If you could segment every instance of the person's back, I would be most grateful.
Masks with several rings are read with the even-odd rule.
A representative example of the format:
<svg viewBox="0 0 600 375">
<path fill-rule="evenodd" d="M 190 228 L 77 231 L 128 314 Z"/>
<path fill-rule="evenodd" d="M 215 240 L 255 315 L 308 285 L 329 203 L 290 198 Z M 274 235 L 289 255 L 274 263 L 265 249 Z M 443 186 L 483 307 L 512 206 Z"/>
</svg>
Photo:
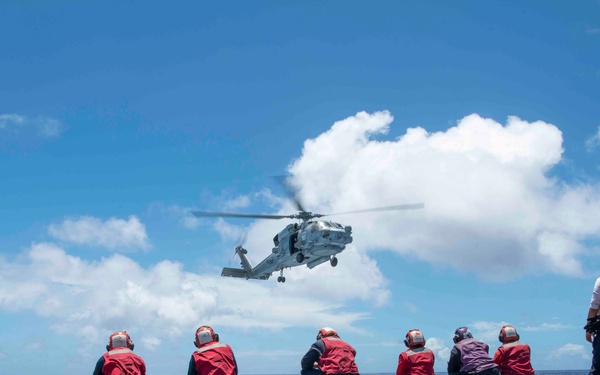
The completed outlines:
<svg viewBox="0 0 600 375">
<path fill-rule="evenodd" d="M 520 338 L 515 328 L 511 326 L 503 326 L 499 334 L 499 341 L 503 343 L 497 350 L 493 358 L 494 362 L 498 365 L 502 375 L 534 375 L 535 371 L 532 367 L 530 360 L 530 348 L 528 344 L 518 341 Z"/>
<path fill-rule="evenodd" d="M 400 354 L 398 362 L 398 366 L 396 371 L 396 375 L 434 375 L 434 367 L 435 357 L 433 352 L 429 349 L 425 347 L 425 339 L 422 333 L 416 329 L 411 329 L 406 335 L 404 342 L 408 349 Z"/>
<path fill-rule="evenodd" d="M 358 369 L 354 360 L 356 353 L 355 349 L 350 345 L 342 340 L 338 337 L 324 337 L 322 339 L 325 345 L 325 351 L 318 360 L 319 367 L 324 374 L 359 374 Z"/>
<path fill-rule="evenodd" d="M 192 353 L 188 370 L 188 375 L 237 375 L 238 371 L 236 360 L 232 350 L 229 345 L 219 342 L 219 337 L 210 326 L 201 326 L 196 332 L 194 344 L 198 349 Z"/>
<path fill-rule="evenodd" d="M 355 375 L 359 374 L 357 366 L 355 362 L 356 351 L 351 345 L 341 340 L 336 331 L 329 327 L 324 327 L 319 330 L 316 340 L 301 360 L 301 375 L 333 375 L 350 374 Z"/>
<path fill-rule="evenodd" d="M 108 352 L 103 355 L 105 359 L 103 369 L 102 368 L 103 375 L 143 375 L 142 369 L 145 368 L 144 361 L 129 348 L 118 348 Z"/>
<path fill-rule="evenodd" d="M 461 327 L 456 330 L 453 340 L 455 344 L 451 352 L 447 370 L 449 375 L 459 373 L 466 374 L 499 375 L 498 366 L 489 355 L 489 345 L 474 339 L 467 327 Z"/>
<path fill-rule="evenodd" d="M 134 345 L 129 335 L 126 331 L 119 331 L 112 334 L 106 347 L 107 352 L 103 354 L 98 361 L 94 370 L 93 375 L 145 375 L 146 371 L 145 363 L 142 358 L 133 352 Z"/>
</svg>

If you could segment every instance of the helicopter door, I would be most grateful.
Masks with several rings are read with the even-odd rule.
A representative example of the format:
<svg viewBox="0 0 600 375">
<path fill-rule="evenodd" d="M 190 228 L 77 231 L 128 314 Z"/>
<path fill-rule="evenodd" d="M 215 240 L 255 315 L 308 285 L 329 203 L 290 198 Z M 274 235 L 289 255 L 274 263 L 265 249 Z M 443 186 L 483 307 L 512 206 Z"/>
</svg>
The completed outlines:
<svg viewBox="0 0 600 375">
<path fill-rule="evenodd" d="M 298 236 L 297 232 L 296 232 L 290 236 L 289 244 L 290 254 L 291 255 L 298 251 L 299 251 L 299 249 L 295 247 L 295 243 L 297 242 Z"/>
</svg>

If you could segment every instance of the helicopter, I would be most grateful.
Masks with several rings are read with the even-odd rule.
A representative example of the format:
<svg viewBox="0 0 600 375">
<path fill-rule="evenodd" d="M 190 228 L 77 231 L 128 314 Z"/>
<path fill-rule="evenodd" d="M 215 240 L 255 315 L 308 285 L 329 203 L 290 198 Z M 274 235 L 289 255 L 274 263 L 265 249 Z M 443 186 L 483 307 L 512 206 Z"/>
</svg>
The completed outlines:
<svg viewBox="0 0 600 375">
<path fill-rule="evenodd" d="M 266 280 L 275 272 L 279 271 L 278 282 L 285 283 L 286 279 L 283 275 L 283 269 L 304 265 L 311 269 L 328 261 L 333 268 L 339 263 L 336 255 L 343 251 L 353 240 L 351 226 L 319 219 L 325 216 L 383 211 L 418 209 L 425 207 L 423 203 L 398 205 L 329 214 L 320 214 L 307 211 L 296 201 L 300 213 L 289 215 L 252 214 L 218 212 L 192 211 L 195 217 L 225 217 L 271 219 L 297 219 L 297 223 L 289 224 L 281 231 L 274 236 L 272 252 L 254 268 L 247 257 L 248 252 L 241 244 L 235 247 L 235 253 L 240 257 L 242 268 L 234 268 L 224 267 L 220 276 L 238 278 Z"/>
</svg>

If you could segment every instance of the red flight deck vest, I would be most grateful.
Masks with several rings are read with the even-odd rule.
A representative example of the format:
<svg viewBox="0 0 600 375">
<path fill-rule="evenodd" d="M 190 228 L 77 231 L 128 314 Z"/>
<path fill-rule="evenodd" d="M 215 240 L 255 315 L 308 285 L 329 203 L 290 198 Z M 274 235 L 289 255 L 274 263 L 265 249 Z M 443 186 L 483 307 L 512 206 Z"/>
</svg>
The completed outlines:
<svg viewBox="0 0 600 375">
<path fill-rule="evenodd" d="M 359 374 L 357 366 L 354 361 L 356 353 L 355 349 L 347 343 L 336 337 L 326 337 L 321 339 L 325 345 L 325 351 L 321 355 L 318 362 L 320 370 L 326 375 L 337 374 Z"/>
<path fill-rule="evenodd" d="M 229 345 L 217 342 L 213 342 L 199 348 L 192 355 L 196 365 L 196 370 L 199 375 L 235 375 L 235 364 L 233 352 Z"/>
<path fill-rule="evenodd" d="M 104 375 L 145 375 L 145 364 L 141 357 L 133 353 L 133 351 L 128 348 L 120 347 L 107 352 L 103 354 L 104 360 L 104 365 L 102 371 Z"/>
<path fill-rule="evenodd" d="M 415 348 L 412 348 L 400 353 L 396 375 L 434 375 L 434 363 L 435 359 L 434 354 L 430 349 L 423 347 L 419 347 Z"/>
<path fill-rule="evenodd" d="M 494 362 L 498 365 L 502 375 L 534 375 L 534 370 L 532 367 L 530 360 L 530 347 L 525 343 L 515 341 L 503 345 L 499 347 L 494 356 Z"/>
</svg>

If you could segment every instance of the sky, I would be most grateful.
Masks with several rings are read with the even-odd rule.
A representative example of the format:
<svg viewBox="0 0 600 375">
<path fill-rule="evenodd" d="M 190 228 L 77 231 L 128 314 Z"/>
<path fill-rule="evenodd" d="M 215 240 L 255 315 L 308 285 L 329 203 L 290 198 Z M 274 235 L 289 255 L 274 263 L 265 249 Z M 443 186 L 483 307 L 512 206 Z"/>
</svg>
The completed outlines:
<svg viewBox="0 0 600 375">
<path fill-rule="evenodd" d="M 494 352 L 500 327 L 511 323 L 530 346 L 535 370 L 587 369 L 592 357 L 583 329 L 593 286 L 600 268 L 600 1 L 526 1 L 241 1 L 218 2 L 6 1 L 0 7 L 0 373 L 39 374 L 41 357 L 45 374 L 91 373 L 113 331 L 128 330 L 151 375 L 186 373 L 197 326 L 209 324 L 234 350 L 241 374 L 299 374 L 300 361 L 322 326 L 331 326 L 356 349 L 360 373 L 394 373 L 407 330 L 419 327 L 436 356 L 436 372 L 445 372 L 455 328 L 466 326 Z M 421 210 L 331 216 L 331 220 L 352 226 L 354 242 L 338 255 L 339 265 L 285 269 L 286 282 L 222 278 L 221 268 L 240 266 L 233 249 L 245 235 L 250 262 L 256 264 L 271 252 L 273 236 L 294 220 L 195 218 L 191 210 L 291 215 L 298 211 L 273 176 L 293 176 L 305 208 L 316 213 L 335 213 L 390 205 L 424 203 Z"/>
</svg>

